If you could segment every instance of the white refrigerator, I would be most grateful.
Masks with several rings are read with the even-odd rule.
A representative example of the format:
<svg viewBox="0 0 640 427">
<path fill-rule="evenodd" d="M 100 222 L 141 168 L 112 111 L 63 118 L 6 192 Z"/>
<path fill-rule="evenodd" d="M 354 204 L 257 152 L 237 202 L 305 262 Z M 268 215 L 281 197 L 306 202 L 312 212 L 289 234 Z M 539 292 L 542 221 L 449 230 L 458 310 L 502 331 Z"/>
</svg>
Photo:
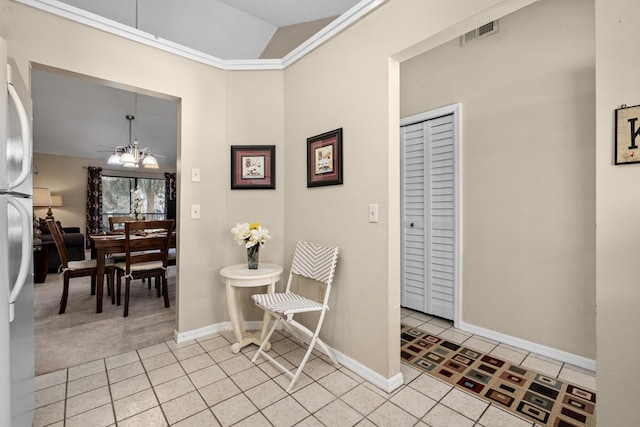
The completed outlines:
<svg viewBox="0 0 640 427">
<path fill-rule="evenodd" d="M 32 171 L 31 102 L 29 93 L 15 66 L 9 64 L 6 41 L 0 37 L 0 258 L 0 426 L 23 427 L 32 426 L 35 402 L 34 391 L 35 356 L 34 351 L 34 305 L 32 256 L 33 252 L 33 217 L 32 196 L 33 188 Z"/>
</svg>

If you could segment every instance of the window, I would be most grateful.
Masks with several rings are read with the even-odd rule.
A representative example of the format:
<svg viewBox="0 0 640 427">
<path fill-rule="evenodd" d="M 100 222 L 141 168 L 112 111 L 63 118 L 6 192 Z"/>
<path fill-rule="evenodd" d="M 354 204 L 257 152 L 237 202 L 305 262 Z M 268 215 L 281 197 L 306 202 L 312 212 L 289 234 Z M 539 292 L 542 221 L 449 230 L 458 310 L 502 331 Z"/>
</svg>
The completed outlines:
<svg viewBox="0 0 640 427">
<path fill-rule="evenodd" d="M 103 204 L 102 227 L 103 230 L 109 230 L 109 216 L 131 216 L 132 192 L 137 186 L 141 189 L 143 202 L 142 213 L 145 219 L 149 220 L 162 219 L 166 219 L 165 188 L 165 179 L 160 179 L 106 176 L 102 176 L 102 200 Z"/>
</svg>

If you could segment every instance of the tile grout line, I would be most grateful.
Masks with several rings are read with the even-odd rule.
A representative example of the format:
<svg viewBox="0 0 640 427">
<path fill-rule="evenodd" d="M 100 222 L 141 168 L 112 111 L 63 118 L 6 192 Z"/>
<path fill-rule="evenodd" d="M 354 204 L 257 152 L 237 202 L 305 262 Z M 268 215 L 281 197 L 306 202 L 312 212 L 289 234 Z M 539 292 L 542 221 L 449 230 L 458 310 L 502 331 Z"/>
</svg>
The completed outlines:
<svg viewBox="0 0 640 427">
<path fill-rule="evenodd" d="M 107 386 L 109 394 L 110 400 L 110 404 L 113 416 L 115 426 L 116 425 L 118 424 L 116 413 L 115 410 L 115 402 L 112 394 L 111 387 L 111 381 L 109 375 L 109 371 L 107 365 L 106 359 L 107 358 L 103 359 L 105 367 L 105 375 L 107 379 Z M 65 425 L 66 423 L 66 418 L 65 420 Z"/>
<path fill-rule="evenodd" d="M 149 376 L 149 372 L 145 366 L 143 362 L 142 358 L 138 350 L 135 350 L 136 354 L 139 360 L 144 371 L 146 377 L 149 382 L 151 389 L 158 403 L 158 407 L 160 410 L 162 415 L 168 426 L 170 426 L 170 424 L 166 414 L 163 408 L 154 386 Z M 132 416 L 136 416 L 153 408 L 151 408 L 139 413 Z M 118 423 L 117 418 L 116 420 L 116 426 Z M 169 348 L 169 349 L 171 353 L 171 349 Z M 115 407 L 115 401 L 114 404 Z"/>
<path fill-rule="evenodd" d="M 65 369 L 65 397 L 63 407 L 63 415 L 62 422 L 63 420 L 63 425 L 66 425 L 67 404 L 68 395 L 69 383 L 69 369 Z"/>
</svg>

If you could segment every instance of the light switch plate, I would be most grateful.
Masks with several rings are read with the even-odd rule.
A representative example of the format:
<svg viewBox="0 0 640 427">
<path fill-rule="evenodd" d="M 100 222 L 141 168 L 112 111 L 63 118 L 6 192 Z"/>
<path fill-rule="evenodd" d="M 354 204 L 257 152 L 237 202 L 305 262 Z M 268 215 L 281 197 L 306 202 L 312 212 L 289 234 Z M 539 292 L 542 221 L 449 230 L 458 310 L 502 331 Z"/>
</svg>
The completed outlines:
<svg viewBox="0 0 640 427">
<path fill-rule="evenodd" d="M 378 204 L 370 204 L 369 206 L 368 221 L 372 223 L 377 223 L 378 221 Z"/>
<path fill-rule="evenodd" d="M 200 169 L 198 168 L 192 168 L 192 182 L 200 182 Z"/>
<path fill-rule="evenodd" d="M 200 205 L 198 204 L 192 204 L 191 207 L 191 219 L 200 219 L 201 214 L 200 209 Z"/>
</svg>

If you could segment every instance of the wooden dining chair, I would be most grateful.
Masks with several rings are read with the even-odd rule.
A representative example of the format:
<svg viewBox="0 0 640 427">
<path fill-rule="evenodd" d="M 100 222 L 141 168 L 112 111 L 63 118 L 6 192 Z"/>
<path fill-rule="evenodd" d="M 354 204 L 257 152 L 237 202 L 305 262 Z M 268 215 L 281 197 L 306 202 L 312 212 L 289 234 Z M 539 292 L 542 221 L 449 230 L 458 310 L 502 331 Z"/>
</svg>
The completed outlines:
<svg viewBox="0 0 640 427">
<path fill-rule="evenodd" d="M 175 266 L 177 263 L 177 253 L 176 248 L 171 248 L 169 249 L 168 260 L 168 264 L 171 266 Z"/>
<path fill-rule="evenodd" d="M 131 221 L 125 223 L 125 262 L 116 262 L 115 266 L 117 274 L 117 305 L 121 304 L 121 284 L 123 277 L 125 281 L 124 317 L 128 317 L 129 309 L 131 280 L 145 278 L 149 280 L 155 277 L 161 278 L 158 290 L 158 297 L 162 292 L 166 309 L 170 306 L 168 293 L 167 278 L 168 256 L 171 236 L 174 224 L 174 220 L 153 220 L 151 221 Z"/>
<path fill-rule="evenodd" d="M 124 224 L 127 222 L 135 221 L 135 218 L 128 216 L 110 216 L 108 219 L 110 232 L 124 232 Z M 117 253 L 109 253 L 108 256 L 112 259 L 114 263 L 123 262 L 125 259 L 125 255 L 122 251 Z"/>
<path fill-rule="evenodd" d="M 126 222 L 130 222 L 135 221 L 135 218 L 128 216 L 110 216 L 109 219 L 109 225 L 110 231 L 124 231 L 124 225 Z"/>
<path fill-rule="evenodd" d="M 69 282 L 71 278 L 84 277 L 91 276 L 91 290 L 95 289 L 97 273 L 97 259 L 74 261 L 69 261 L 68 255 L 59 226 L 55 223 L 53 219 L 47 219 L 46 223 L 52 235 L 61 260 L 61 264 L 60 269 L 62 274 L 63 284 L 63 291 L 60 304 L 59 314 L 65 313 L 69 292 Z M 107 275 L 108 293 L 112 298 L 112 304 L 115 303 L 115 299 L 113 290 L 114 282 L 114 267 L 113 262 L 107 262 L 105 269 L 105 274 Z"/>
</svg>

